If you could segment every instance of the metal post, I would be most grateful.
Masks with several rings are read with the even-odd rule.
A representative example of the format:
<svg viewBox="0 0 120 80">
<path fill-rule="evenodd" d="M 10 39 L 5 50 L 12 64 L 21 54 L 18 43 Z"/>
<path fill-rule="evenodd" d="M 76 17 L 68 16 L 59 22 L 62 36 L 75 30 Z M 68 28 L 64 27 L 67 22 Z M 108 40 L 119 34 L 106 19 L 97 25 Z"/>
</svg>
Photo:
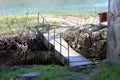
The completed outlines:
<svg viewBox="0 0 120 80">
<path fill-rule="evenodd" d="M 39 12 L 38 14 L 38 21 L 37 30 L 39 26 Z"/>
<path fill-rule="evenodd" d="M 44 23 L 44 17 L 43 19 L 43 25 Z"/>
<path fill-rule="evenodd" d="M 49 23 L 48 25 L 48 51 L 49 49 Z"/>
<path fill-rule="evenodd" d="M 96 12 L 96 6 L 95 9 L 95 16 L 96 14 L 97 10 Z"/>
<path fill-rule="evenodd" d="M 86 25 L 86 21 L 87 19 L 84 15 L 85 23 Z"/>
<path fill-rule="evenodd" d="M 54 58 L 55 56 L 55 34 L 56 32 L 54 27 L 54 29 Z"/>
<path fill-rule="evenodd" d="M 60 34 L 60 61 L 61 59 L 61 55 L 62 49 L 61 38 L 61 31 Z"/>
<path fill-rule="evenodd" d="M 49 23 L 48 25 L 48 54 L 50 53 L 50 49 L 49 40 Z M 48 62 L 48 56 L 47 57 L 47 64 Z"/>
<path fill-rule="evenodd" d="M 68 43 L 68 67 L 69 65 L 69 41 Z"/>
<path fill-rule="evenodd" d="M 27 26 L 29 14 L 29 9 L 26 14 L 27 15 L 26 20 L 26 26 Z"/>
<path fill-rule="evenodd" d="M 42 16 L 43 21 L 42 26 L 43 24 L 43 33 L 45 33 L 44 21 L 44 18 Z"/>
</svg>

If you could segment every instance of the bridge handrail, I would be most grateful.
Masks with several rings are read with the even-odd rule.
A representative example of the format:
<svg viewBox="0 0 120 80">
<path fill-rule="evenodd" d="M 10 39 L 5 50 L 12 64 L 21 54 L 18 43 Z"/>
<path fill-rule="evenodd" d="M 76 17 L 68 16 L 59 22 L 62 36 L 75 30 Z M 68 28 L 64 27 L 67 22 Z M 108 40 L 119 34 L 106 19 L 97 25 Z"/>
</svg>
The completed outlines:
<svg viewBox="0 0 120 80">
<path fill-rule="evenodd" d="M 60 35 L 60 41 L 59 43 L 56 39 L 55 41 L 55 28 L 54 31 L 54 37 L 51 37 L 53 36 L 49 33 L 49 29 L 50 25 L 44 17 L 39 13 L 38 14 L 38 24 L 39 22 L 39 15 L 43 20 L 43 25 L 45 21 L 46 22 L 48 26 L 48 33 L 47 31 L 48 35 L 48 49 L 49 47 L 49 37 L 53 38 L 54 40 L 54 45 L 56 41 L 58 43 L 60 44 L 60 61 L 61 59 L 61 49 L 62 51 L 61 46 L 62 46 L 66 49 L 68 50 L 68 67 L 69 65 L 69 42 L 68 44 L 68 48 L 67 48 L 63 45 L 61 43 L 61 32 Z M 43 29 L 43 31 L 44 31 L 44 30 Z M 54 46 L 55 48 L 55 45 Z"/>
<path fill-rule="evenodd" d="M 49 33 L 50 37 L 53 39 L 62 46 L 66 49 L 68 50 L 68 48 L 67 47 L 63 45 L 59 42 L 56 40 L 55 39 L 49 32 L 49 28 L 47 33 Z M 48 27 L 48 29 L 50 25 L 44 17 L 39 13 L 39 14 L 44 21 L 43 22 L 45 21 L 47 23 Z M 61 35 L 61 34 L 60 33 L 60 35 Z"/>
</svg>

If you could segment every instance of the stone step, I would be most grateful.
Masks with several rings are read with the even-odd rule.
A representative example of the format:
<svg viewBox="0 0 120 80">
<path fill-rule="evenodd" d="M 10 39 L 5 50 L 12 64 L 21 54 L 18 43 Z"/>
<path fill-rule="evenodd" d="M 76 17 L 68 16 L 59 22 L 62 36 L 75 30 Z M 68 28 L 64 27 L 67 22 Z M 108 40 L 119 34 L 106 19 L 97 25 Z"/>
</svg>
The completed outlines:
<svg viewBox="0 0 120 80">
<path fill-rule="evenodd" d="M 40 79 L 41 75 L 41 74 L 37 72 L 30 72 L 32 73 L 21 74 L 17 74 L 14 79 L 15 80 L 31 80 L 32 78 L 39 77 Z"/>
</svg>

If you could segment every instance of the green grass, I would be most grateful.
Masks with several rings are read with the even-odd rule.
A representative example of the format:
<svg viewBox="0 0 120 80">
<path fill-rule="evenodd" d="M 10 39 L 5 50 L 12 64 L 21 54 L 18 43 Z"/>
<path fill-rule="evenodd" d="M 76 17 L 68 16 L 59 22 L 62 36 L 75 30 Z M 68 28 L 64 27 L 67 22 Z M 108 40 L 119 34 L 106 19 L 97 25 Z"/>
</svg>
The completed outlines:
<svg viewBox="0 0 120 80">
<path fill-rule="evenodd" d="M 12 15 L 11 16 L 3 16 L 3 17 L 0 17 L 0 34 L 6 34 L 7 33 L 7 34 L 16 33 L 17 30 L 19 30 L 21 28 L 23 28 L 26 25 L 26 26 L 29 26 L 30 25 L 30 26 L 33 26 L 36 25 L 37 23 L 34 22 L 37 19 L 35 16 L 30 16 L 30 17 L 26 18 L 26 16 L 12 16 Z M 26 23 L 26 20 L 27 20 L 27 23 Z M 27 24 L 27 25 L 26 25 Z"/>
<path fill-rule="evenodd" d="M 17 15 L 19 16 L 8 15 L 10 16 L 4 16 L 2 17 L 1 15 L 0 20 L 0 34 L 7 34 L 5 33 L 10 34 L 11 34 L 15 33 L 19 30 L 24 28 L 24 26 L 27 27 L 33 27 L 39 24 L 37 23 L 38 15 L 28 15 L 28 19 L 26 15 L 21 15 L 23 16 Z M 59 25 L 63 24 L 67 24 L 64 22 L 53 22 L 49 23 L 50 25 L 50 30 L 54 28 L 55 27 L 56 29 Z M 43 27 L 47 29 L 48 27 L 48 26 L 45 21 L 44 25 L 41 25 L 42 23 L 42 19 L 40 16 L 39 20 L 40 19 L 40 27 L 43 28 Z M 53 15 L 47 14 L 49 15 L 43 15 L 45 18 L 50 17 L 56 17 L 60 15 Z"/>
<path fill-rule="evenodd" d="M 114 66 L 103 64 L 105 65 L 101 65 L 100 67 L 101 71 L 99 74 L 95 75 L 90 79 L 93 80 L 120 80 L 120 65 L 116 65 Z"/>
<path fill-rule="evenodd" d="M 41 73 L 42 77 L 41 75 L 41 78 L 35 78 L 32 80 L 82 80 L 81 77 L 80 73 L 81 75 L 82 73 L 85 77 L 86 75 L 89 76 L 89 74 L 90 74 L 94 71 L 90 71 L 92 70 L 92 68 L 88 69 L 90 68 L 83 69 L 77 68 L 79 69 L 74 68 L 76 69 L 70 69 L 72 68 L 65 66 L 67 67 L 63 67 L 58 65 L 39 65 L 34 67 L 33 67 L 29 69 L 22 69 L 14 71 L 10 71 L 2 72 L 0 74 L 0 80 L 13 80 L 13 77 L 17 74 L 21 74 L 33 72 L 37 72 Z M 92 76 L 91 75 L 89 80 L 120 80 L 120 65 L 113 66 L 105 64 L 104 65 L 100 65 L 98 68 L 101 70 L 100 73 L 98 73 Z"/>
<path fill-rule="evenodd" d="M 81 80 L 80 76 L 78 76 L 72 73 L 71 69 L 67 67 L 63 67 L 56 65 L 49 65 L 43 66 L 45 65 L 40 65 L 35 67 L 34 67 L 31 69 L 22 69 L 15 71 L 9 71 L 0 73 L 0 80 L 13 80 L 14 75 L 18 74 L 22 74 L 32 72 L 38 72 L 42 74 L 42 77 L 40 78 L 36 78 L 32 80 Z"/>
<path fill-rule="evenodd" d="M 5 33 L 10 34 L 12 34 L 18 32 L 16 31 L 24 27 L 25 26 L 34 26 L 39 25 L 37 23 L 38 19 L 37 21 L 38 17 L 37 13 L 36 15 L 33 15 L 29 14 L 27 19 L 27 16 L 28 15 L 12 15 L 4 16 L 0 16 L 0 34 L 7 34 Z M 84 16 L 73 14 L 43 14 L 41 15 L 45 18 L 57 18 L 63 16 L 61 17 L 68 16 L 75 16 L 79 17 L 88 18 L 92 17 L 92 15 L 82 15 Z M 68 24 L 64 22 L 56 22 L 52 23 L 52 25 L 56 25 L 52 27 L 55 27 L 56 26 L 56 27 L 60 25 L 61 24 Z M 42 22 L 42 18 L 40 15 L 39 19 L 40 17 L 41 24 Z M 10 29 L 11 27 L 11 31 Z M 27 20 L 27 23 L 26 21 Z"/>
</svg>

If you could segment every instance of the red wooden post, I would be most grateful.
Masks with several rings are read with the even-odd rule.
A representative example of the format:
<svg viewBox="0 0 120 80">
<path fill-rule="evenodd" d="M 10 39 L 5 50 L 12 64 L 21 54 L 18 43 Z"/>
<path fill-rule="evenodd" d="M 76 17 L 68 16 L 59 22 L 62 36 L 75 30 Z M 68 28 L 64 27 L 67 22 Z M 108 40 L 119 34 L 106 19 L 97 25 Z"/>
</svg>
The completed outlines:
<svg viewBox="0 0 120 80">
<path fill-rule="evenodd" d="M 97 14 L 99 15 L 99 20 L 100 24 L 102 22 L 107 22 L 108 20 L 108 13 L 106 12 L 102 13 Z"/>
</svg>

